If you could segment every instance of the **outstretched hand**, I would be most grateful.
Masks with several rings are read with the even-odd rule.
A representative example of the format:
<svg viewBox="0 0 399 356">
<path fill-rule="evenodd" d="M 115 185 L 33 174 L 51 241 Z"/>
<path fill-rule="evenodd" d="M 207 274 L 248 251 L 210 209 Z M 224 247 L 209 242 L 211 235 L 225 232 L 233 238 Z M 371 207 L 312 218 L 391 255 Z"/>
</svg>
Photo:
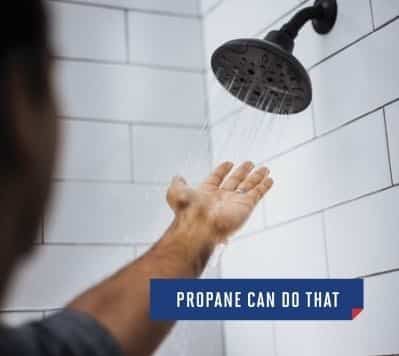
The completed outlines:
<svg viewBox="0 0 399 356">
<path fill-rule="evenodd" d="M 240 228 L 247 220 L 256 206 L 273 184 L 273 180 L 269 176 L 270 172 L 265 166 L 254 171 L 254 165 L 250 162 L 245 162 L 236 169 L 229 175 L 234 165 L 230 162 L 225 162 L 216 168 L 212 174 L 197 188 L 193 188 L 187 185 L 186 181 L 181 177 L 174 178 L 168 191 L 167 199 L 170 206 L 174 211 L 177 218 L 186 219 L 192 219 L 210 228 L 216 239 L 215 243 L 223 241 Z"/>
</svg>

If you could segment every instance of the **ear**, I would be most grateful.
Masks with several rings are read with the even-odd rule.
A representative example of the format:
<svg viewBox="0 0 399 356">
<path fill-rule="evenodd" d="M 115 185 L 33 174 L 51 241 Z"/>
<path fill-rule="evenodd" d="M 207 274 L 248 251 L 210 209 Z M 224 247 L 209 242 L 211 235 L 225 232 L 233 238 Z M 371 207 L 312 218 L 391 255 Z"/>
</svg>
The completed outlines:
<svg viewBox="0 0 399 356">
<path fill-rule="evenodd" d="M 55 151 L 56 130 L 54 130 L 55 120 L 55 113 L 50 112 L 52 107 L 51 102 L 46 103 L 46 97 L 42 100 L 38 101 L 35 95 L 32 94 L 23 70 L 17 70 L 20 68 L 14 68 L 10 74 L 9 90 L 10 106 L 10 122 L 9 127 L 14 143 L 14 150 L 18 166 L 24 170 L 39 169 L 41 164 L 49 155 L 49 150 Z"/>
</svg>

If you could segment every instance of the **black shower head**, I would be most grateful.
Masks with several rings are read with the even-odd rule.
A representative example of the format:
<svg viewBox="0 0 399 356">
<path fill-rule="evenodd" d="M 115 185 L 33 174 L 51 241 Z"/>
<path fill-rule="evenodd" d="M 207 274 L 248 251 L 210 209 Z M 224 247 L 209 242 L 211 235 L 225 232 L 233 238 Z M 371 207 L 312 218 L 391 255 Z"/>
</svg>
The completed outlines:
<svg viewBox="0 0 399 356">
<path fill-rule="evenodd" d="M 221 84 L 233 95 L 247 104 L 261 110 L 274 113 L 288 114 L 300 112 L 310 104 L 312 95 L 311 81 L 306 71 L 299 61 L 292 55 L 279 46 L 269 41 L 256 39 L 239 39 L 228 42 L 216 50 L 212 58 L 212 68 Z"/>
<path fill-rule="evenodd" d="M 301 63 L 293 56 L 294 40 L 300 28 L 309 20 L 313 20 L 313 27 L 320 34 L 328 33 L 335 23 L 337 12 L 336 0 L 317 0 L 314 6 L 305 8 L 300 11 L 285 25 L 278 31 L 272 31 L 263 39 L 239 39 L 230 41 L 224 44 L 215 51 L 212 57 L 211 66 L 219 82 L 233 95 L 245 103 L 260 110 L 280 114 L 291 114 L 301 112 L 308 107 L 312 99 L 312 87 L 310 77 Z"/>
</svg>

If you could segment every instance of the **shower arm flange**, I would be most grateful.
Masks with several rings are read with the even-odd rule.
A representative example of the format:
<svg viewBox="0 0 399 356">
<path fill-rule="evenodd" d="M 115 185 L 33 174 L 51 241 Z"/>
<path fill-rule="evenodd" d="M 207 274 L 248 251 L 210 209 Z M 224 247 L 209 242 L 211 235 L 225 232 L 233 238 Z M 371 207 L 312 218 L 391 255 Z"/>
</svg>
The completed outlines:
<svg viewBox="0 0 399 356">
<path fill-rule="evenodd" d="M 336 0 L 316 0 L 313 6 L 308 7 L 304 8 L 294 15 L 290 21 L 283 25 L 280 31 L 284 31 L 293 41 L 298 34 L 299 30 L 310 20 L 312 20 L 313 27 L 317 33 L 321 34 L 325 34 L 329 32 L 333 27 L 336 21 L 337 13 L 337 5 Z"/>
</svg>

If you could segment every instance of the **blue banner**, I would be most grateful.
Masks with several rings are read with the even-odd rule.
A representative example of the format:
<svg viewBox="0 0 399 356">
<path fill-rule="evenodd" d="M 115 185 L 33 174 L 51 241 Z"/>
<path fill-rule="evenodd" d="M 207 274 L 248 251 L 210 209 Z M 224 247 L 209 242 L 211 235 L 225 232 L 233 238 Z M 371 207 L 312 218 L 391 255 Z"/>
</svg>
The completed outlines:
<svg viewBox="0 0 399 356">
<path fill-rule="evenodd" d="M 158 320 L 353 320 L 363 309 L 363 279 L 357 279 L 153 279 L 151 283 L 151 320 Z"/>
</svg>

